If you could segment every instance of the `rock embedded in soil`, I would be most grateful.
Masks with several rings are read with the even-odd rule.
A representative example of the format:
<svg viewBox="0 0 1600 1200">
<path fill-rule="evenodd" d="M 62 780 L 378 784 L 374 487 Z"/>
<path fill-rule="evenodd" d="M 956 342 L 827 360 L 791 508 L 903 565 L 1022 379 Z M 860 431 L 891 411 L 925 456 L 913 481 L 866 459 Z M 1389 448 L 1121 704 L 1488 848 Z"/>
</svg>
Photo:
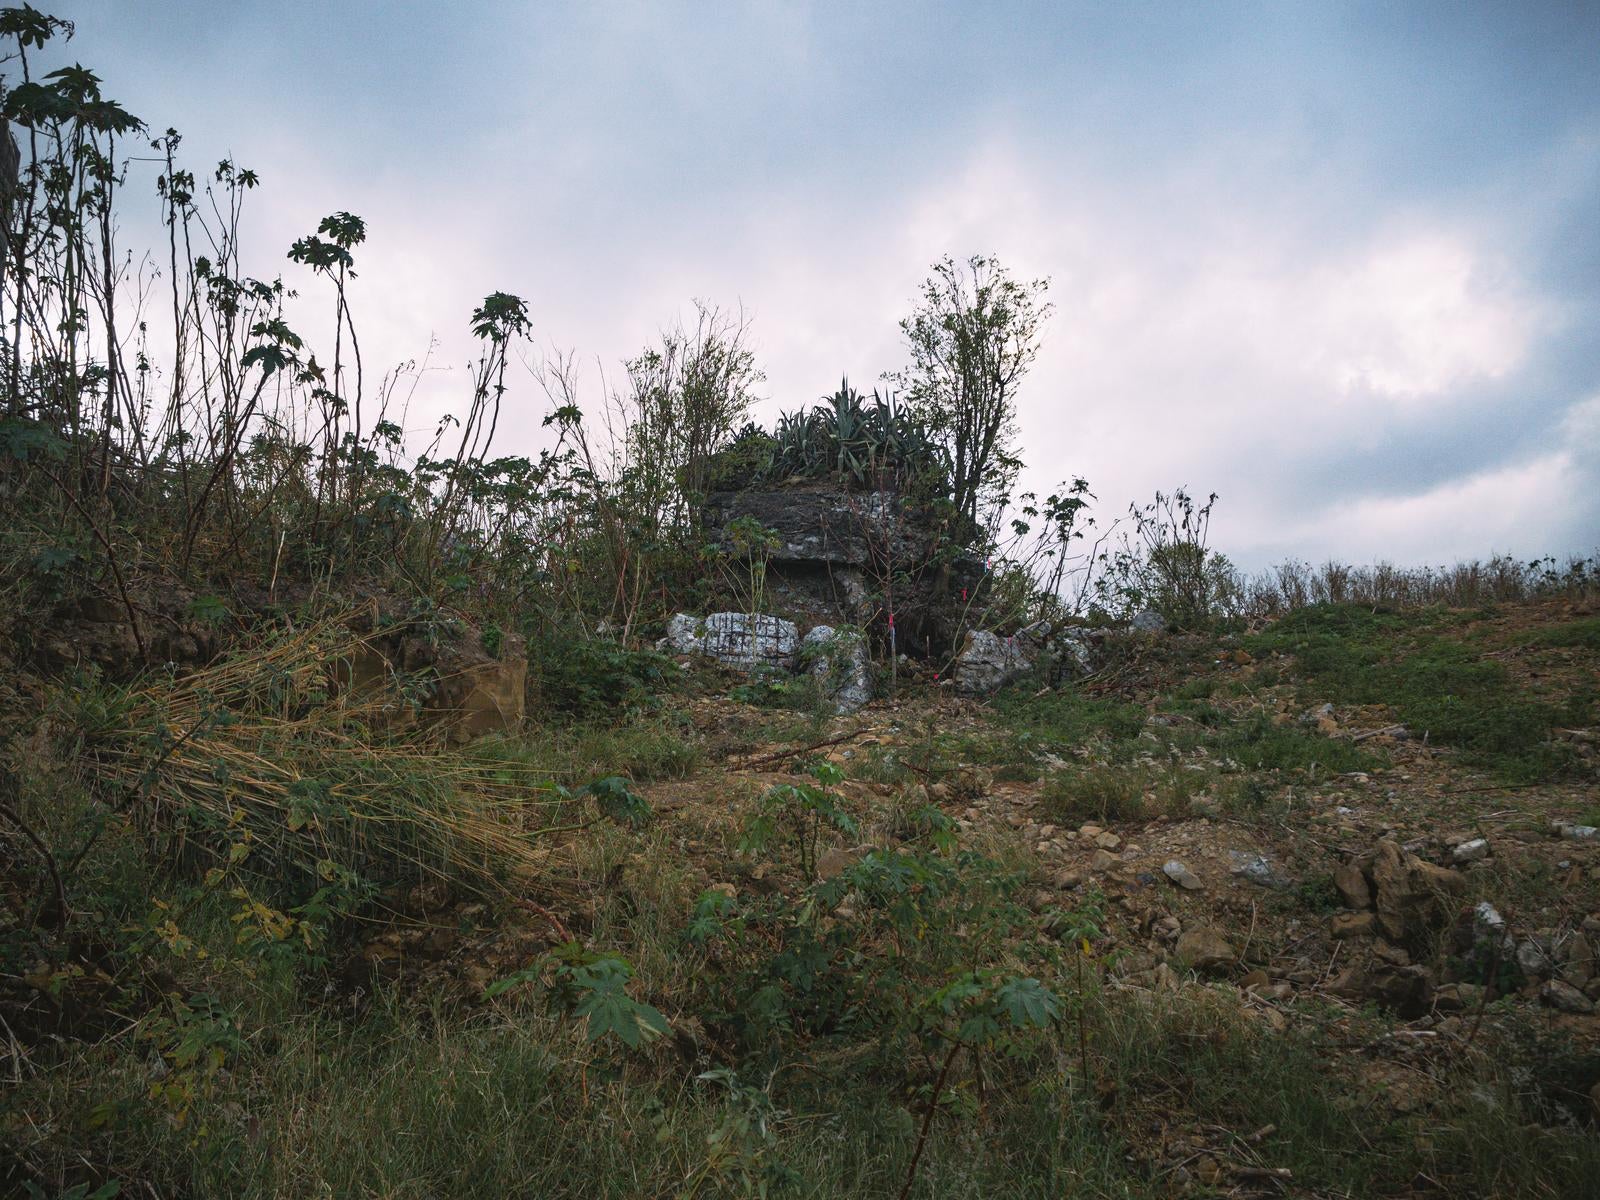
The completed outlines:
<svg viewBox="0 0 1600 1200">
<path fill-rule="evenodd" d="M 1278 875 L 1271 863 L 1265 856 L 1258 854 L 1249 854 L 1238 851 L 1230 851 L 1230 858 L 1232 862 L 1231 873 L 1261 887 L 1282 890 L 1291 886 L 1289 882 Z"/>
<path fill-rule="evenodd" d="M 1209 970 L 1229 965 L 1237 960 L 1238 954 L 1230 942 L 1218 931 L 1210 927 L 1202 926 L 1186 931 L 1179 936 L 1175 949 L 1175 955 L 1182 963 L 1196 970 Z"/>
<path fill-rule="evenodd" d="M 710 614 L 702 620 L 681 612 L 669 620 L 665 637 L 657 645 L 658 650 L 682 654 L 699 654 L 713 659 L 722 665 L 748 671 L 760 666 L 787 668 L 793 665 L 799 642 L 797 627 L 792 622 L 770 615 L 723 612 Z"/>
<path fill-rule="evenodd" d="M 1518 943 L 1515 953 L 1515 960 L 1519 969 L 1531 979 L 1542 978 L 1553 973 L 1554 966 L 1547 948 L 1534 939 L 1528 938 Z"/>
<path fill-rule="evenodd" d="M 1466 878 L 1454 870 L 1435 866 L 1402 849 L 1391 837 L 1377 843 L 1370 877 L 1376 890 L 1376 905 L 1379 924 L 1386 936 L 1398 941 L 1417 937 L 1446 918 L 1450 909 L 1448 898 L 1465 890 Z"/>
<path fill-rule="evenodd" d="M 1353 862 L 1346 862 L 1335 868 L 1333 875 L 1333 882 L 1347 907 L 1357 910 L 1369 909 L 1372 904 L 1372 895 L 1371 888 L 1360 866 Z"/>
<path fill-rule="evenodd" d="M 1204 886 L 1203 882 L 1183 863 L 1175 859 L 1166 863 L 1163 867 L 1163 871 L 1167 878 L 1184 890 L 1202 890 Z"/>
<path fill-rule="evenodd" d="M 819 625 L 809 630 L 798 645 L 801 662 L 809 662 L 809 672 L 826 699 L 840 715 L 852 713 L 865 706 L 872 697 L 871 657 L 865 637 L 859 630 Z"/>
<path fill-rule="evenodd" d="M 1574 1014 L 1593 1014 L 1597 1006 L 1582 991 L 1560 980 L 1553 979 L 1545 982 L 1540 989 L 1539 996 L 1544 1003 L 1561 1011 Z"/>
<path fill-rule="evenodd" d="M 1452 859 L 1457 865 L 1479 861 L 1487 857 L 1489 850 L 1489 844 L 1485 838 L 1475 838 L 1461 843 L 1453 848 Z"/>
<path fill-rule="evenodd" d="M 955 688 L 961 694 L 975 696 L 988 695 L 1026 675 L 1033 670 L 1039 659 L 1039 650 L 1032 640 L 1021 635 L 1005 637 L 983 629 L 968 633 L 965 641 L 952 666 L 952 676 Z"/>
<path fill-rule="evenodd" d="M 1341 939 L 1368 936 L 1375 932 L 1377 916 L 1369 911 L 1335 914 L 1330 920 L 1330 931 L 1333 938 Z"/>
<path fill-rule="evenodd" d="M 1573 935 L 1564 948 L 1564 957 L 1561 976 L 1564 981 L 1576 987 L 1582 987 L 1594 977 L 1595 955 L 1591 942 L 1583 933 Z"/>
</svg>

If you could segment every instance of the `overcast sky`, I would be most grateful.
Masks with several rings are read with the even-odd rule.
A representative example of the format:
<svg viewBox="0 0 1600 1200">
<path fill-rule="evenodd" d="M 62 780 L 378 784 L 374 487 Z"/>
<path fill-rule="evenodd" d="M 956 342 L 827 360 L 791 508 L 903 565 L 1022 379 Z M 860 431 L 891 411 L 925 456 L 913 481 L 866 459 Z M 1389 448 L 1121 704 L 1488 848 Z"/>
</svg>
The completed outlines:
<svg viewBox="0 0 1600 1200">
<path fill-rule="evenodd" d="M 412 358 L 439 344 L 413 425 L 464 393 L 467 315 L 486 292 L 505 289 L 528 299 L 539 345 L 572 348 L 610 372 L 698 296 L 751 312 L 766 383 L 762 417 L 815 400 L 844 374 L 864 386 L 904 361 L 896 325 L 935 258 L 992 252 L 1021 276 L 1049 275 L 1057 310 L 1020 403 L 1028 485 L 1084 474 L 1110 517 L 1161 486 L 1220 492 L 1214 541 L 1252 568 L 1285 557 L 1439 562 L 1491 553 L 1591 552 L 1600 533 L 1600 2 L 1300 4 L 481 3 L 34 2 L 80 27 L 68 50 L 154 130 L 177 126 L 196 171 L 227 154 L 263 176 L 249 219 L 255 274 L 296 279 L 283 251 L 327 213 L 348 209 L 369 222 L 353 304 L 368 362 Z M 532 378 L 521 377 L 500 426 L 502 452 L 536 449 L 545 405 Z"/>
</svg>

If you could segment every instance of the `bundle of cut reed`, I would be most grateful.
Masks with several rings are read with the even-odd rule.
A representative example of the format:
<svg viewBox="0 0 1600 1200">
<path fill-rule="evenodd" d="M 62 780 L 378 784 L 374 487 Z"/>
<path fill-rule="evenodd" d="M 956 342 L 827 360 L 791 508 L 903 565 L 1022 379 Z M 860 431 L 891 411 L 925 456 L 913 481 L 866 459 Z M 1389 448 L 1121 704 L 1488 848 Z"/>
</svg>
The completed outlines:
<svg viewBox="0 0 1600 1200">
<path fill-rule="evenodd" d="M 244 843 L 254 864 L 283 871 L 317 871 L 330 861 L 384 882 L 429 875 L 449 877 L 484 890 L 526 882 L 550 866 L 550 839 L 542 837 L 570 801 L 539 772 L 490 746 L 453 750 L 440 735 L 414 726 L 396 730 L 394 688 L 353 688 L 352 663 L 371 637 L 352 633 L 344 616 L 296 630 L 272 632 L 204 670 L 179 677 L 152 677 L 97 705 L 98 718 L 83 730 L 83 755 L 102 793 L 135 817 L 148 838 L 168 856 L 221 855 Z"/>
</svg>

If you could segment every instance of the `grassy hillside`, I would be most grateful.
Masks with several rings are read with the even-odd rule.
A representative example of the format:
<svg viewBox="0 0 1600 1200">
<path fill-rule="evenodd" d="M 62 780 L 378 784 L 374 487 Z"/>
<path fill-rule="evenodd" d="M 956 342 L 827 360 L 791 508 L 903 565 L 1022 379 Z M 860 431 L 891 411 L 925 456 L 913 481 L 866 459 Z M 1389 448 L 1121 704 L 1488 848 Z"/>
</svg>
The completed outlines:
<svg viewBox="0 0 1600 1200">
<path fill-rule="evenodd" d="M 375 742 L 350 766 L 332 742 L 279 754 L 304 777 L 353 779 L 305 806 L 252 810 L 245 783 L 188 784 L 190 847 L 151 858 L 159 828 L 118 810 L 115 746 L 137 695 L 101 685 L 50 686 L 32 733 L 36 767 L 12 798 L 53 848 L 71 921 L 5 941 L 9 1070 L 2 1171 L 31 1194 L 212 1195 L 532 1196 L 1587 1195 L 1599 1182 L 1600 1017 L 1593 1015 L 1593 947 L 1600 932 L 1600 842 L 1553 826 L 1596 823 L 1596 649 L 1591 601 L 1399 612 L 1313 607 L 1247 636 L 1169 636 L 1130 642 L 1114 665 L 1074 687 L 966 702 L 929 683 L 847 719 L 745 703 L 738 679 L 702 671 L 620 719 L 415 754 L 416 735 Z M 1386 838 L 1444 882 L 1375 914 L 1351 909 L 1335 880 Z M 478 816 L 516 838 L 515 857 L 461 849 L 462 822 L 439 823 L 420 799 L 441 788 L 485 803 Z M 369 804 L 411 805 L 407 876 L 376 890 L 358 856 L 386 846 Z M 223 759 L 264 735 L 242 718 L 205 749 Z M 1479 938 L 1472 913 L 1484 901 L 1502 915 L 1511 943 Z M 300 863 L 323 883 L 309 898 L 287 870 Z M 1486 853 L 1457 864 L 1455 847 L 1479 837 Z"/>
</svg>

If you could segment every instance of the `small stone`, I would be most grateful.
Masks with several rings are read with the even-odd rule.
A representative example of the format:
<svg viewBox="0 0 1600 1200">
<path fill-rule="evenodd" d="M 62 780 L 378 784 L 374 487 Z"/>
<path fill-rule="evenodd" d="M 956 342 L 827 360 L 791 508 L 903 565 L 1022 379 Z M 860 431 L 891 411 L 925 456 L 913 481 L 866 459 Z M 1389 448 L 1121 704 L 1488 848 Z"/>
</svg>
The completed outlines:
<svg viewBox="0 0 1600 1200">
<path fill-rule="evenodd" d="M 1127 978 L 1137 976 L 1154 969 L 1157 961 L 1154 955 L 1144 951 L 1134 951 L 1124 955 L 1116 961 L 1112 969 L 1115 975 L 1121 978 Z"/>
<path fill-rule="evenodd" d="M 1461 843 L 1453 848 L 1452 855 L 1453 861 L 1458 864 L 1464 864 L 1479 861 L 1486 857 L 1489 852 L 1489 842 L 1483 838 L 1476 838 Z"/>
<path fill-rule="evenodd" d="M 845 871 L 859 861 L 867 853 L 865 848 L 846 849 L 832 848 L 818 856 L 816 868 L 818 877 L 823 880 L 831 879 Z"/>
<path fill-rule="evenodd" d="M 1572 986 L 1582 987 L 1594 976 L 1595 954 L 1589 939 L 1583 933 L 1573 935 L 1564 948 L 1564 961 L 1561 971 L 1561 977 Z"/>
<path fill-rule="evenodd" d="M 1590 1014 L 1595 1012 L 1595 1003 L 1575 987 L 1556 979 L 1550 979 L 1543 984 L 1539 992 L 1540 999 L 1545 1003 L 1561 1011 L 1576 1014 Z"/>
<path fill-rule="evenodd" d="M 1175 951 L 1177 958 L 1186 965 L 1198 970 L 1206 970 L 1231 964 L 1237 959 L 1237 952 L 1224 936 L 1213 928 L 1199 927 L 1185 932 L 1179 936 Z"/>
<path fill-rule="evenodd" d="M 1403 967 L 1411 965 L 1411 959 L 1409 953 L 1403 947 L 1395 946 L 1379 938 L 1371 949 L 1375 957 L 1394 966 Z"/>
<path fill-rule="evenodd" d="M 1267 987 L 1270 982 L 1270 978 L 1265 970 L 1258 968 L 1250 971 L 1238 981 L 1239 989 L 1246 991 L 1253 991 Z"/>
<path fill-rule="evenodd" d="M 1092 840 L 1100 835 L 1104 831 L 1101 826 L 1092 823 L 1088 823 L 1081 826 L 1078 831 L 1081 838 L 1085 840 Z"/>
<path fill-rule="evenodd" d="M 1452 1012 L 1476 1010 L 1484 990 L 1480 986 L 1467 983 L 1452 983 L 1443 985 L 1434 992 L 1434 1004 L 1439 1011 Z"/>
<path fill-rule="evenodd" d="M 1335 868 L 1333 875 L 1333 881 L 1347 907 L 1358 910 L 1370 908 L 1372 903 L 1371 889 L 1364 874 L 1358 865 L 1352 862 L 1346 862 Z"/>
<path fill-rule="evenodd" d="M 1517 945 L 1515 955 L 1516 963 L 1525 976 L 1532 978 L 1542 978 L 1552 973 L 1554 966 L 1547 951 L 1534 939 L 1525 939 Z"/>
<path fill-rule="evenodd" d="M 1562 838 L 1566 840 L 1587 842 L 1600 838 L 1600 827 L 1576 824 L 1557 820 L 1554 824 L 1555 832 Z"/>
<path fill-rule="evenodd" d="M 1337 939 L 1344 939 L 1371 935 L 1374 931 L 1376 923 L 1376 915 L 1369 911 L 1335 914 L 1331 919 L 1331 935 Z"/>
<path fill-rule="evenodd" d="M 1485 900 L 1479 902 L 1474 909 L 1474 922 L 1481 932 L 1492 935 L 1505 932 L 1505 919 L 1494 907 L 1489 901 Z"/>
<path fill-rule="evenodd" d="M 1237 851 L 1230 851 L 1230 857 L 1232 861 L 1231 873 L 1259 886 L 1276 889 L 1286 888 L 1289 884 L 1277 875 L 1268 859 L 1264 856 L 1257 854 L 1253 855 Z"/>
<path fill-rule="evenodd" d="M 1335 719 L 1335 710 L 1332 703 L 1324 703 L 1316 708 L 1308 710 L 1300 717 L 1302 725 L 1315 726 L 1319 721 Z"/>
<path fill-rule="evenodd" d="M 1061 890 L 1072 890 L 1080 886 L 1083 880 L 1083 875 L 1081 871 L 1073 870 L 1063 870 L 1056 873 L 1052 878 L 1052 885 Z"/>
<path fill-rule="evenodd" d="M 1093 871 L 1103 873 L 1111 870 L 1120 865 L 1120 860 L 1114 855 L 1104 850 L 1096 850 L 1090 861 L 1090 867 Z"/>
<path fill-rule="evenodd" d="M 1185 865 L 1181 861 L 1173 860 L 1166 863 L 1163 867 L 1163 871 L 1167 878 L 1180 887 L 1186 890 L 1200 890 L 1204 888 L 1203 882 Z"/>
<path fill-rule="evenodd" d="M 1095 844 L 1101 849 L 1111 851 L 1117 851 L 1122 846 L 1122 839 L 1114 833 L 1108 831 L 1100 833 L 1095 839 Z"/>
</svg>

